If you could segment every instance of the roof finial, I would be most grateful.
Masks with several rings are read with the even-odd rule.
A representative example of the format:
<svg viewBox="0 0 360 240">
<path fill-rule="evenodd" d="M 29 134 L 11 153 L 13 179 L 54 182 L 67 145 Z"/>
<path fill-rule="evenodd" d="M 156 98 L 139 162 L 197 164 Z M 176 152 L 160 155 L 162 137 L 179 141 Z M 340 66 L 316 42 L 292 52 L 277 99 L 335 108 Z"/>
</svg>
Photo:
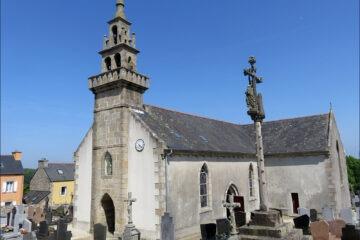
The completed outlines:
<svg viewBox="0 0 360 240">
<path fill-rule="evenodd" d="M 330 102 L 330 106 L 329 113 L 332 113 L 333 112 L 333 108 L 331 100 Z"/>
<path fill-rule="evenodd" d="M 126 18 L 125 16 L 124 9 L 125 5 L 124 0 L 116 0 L 116 9 L 117 7 L 116 13 L 116 17 L 119 17 Z"/>
</svg>

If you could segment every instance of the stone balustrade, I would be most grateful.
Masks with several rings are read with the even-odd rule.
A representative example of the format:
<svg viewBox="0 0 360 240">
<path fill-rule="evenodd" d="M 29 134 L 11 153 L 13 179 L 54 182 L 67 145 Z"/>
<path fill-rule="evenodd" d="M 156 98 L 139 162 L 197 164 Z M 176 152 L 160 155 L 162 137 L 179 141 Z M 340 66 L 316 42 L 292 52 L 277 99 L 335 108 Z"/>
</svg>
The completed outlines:
<svg viewBox="0 0 360 240">
<path fill-rule="evenodd" d="M 121 80 L 124 80 L 130 84 L 136 85 L 139 87 L 145 88 L 145 89 L 149 88 L 149 78 L 145 76 L 132 71 L 123 67 L 118 68 L 89 78 L 89 88 L 91 89 L 113 82 Z"/>
</svg>

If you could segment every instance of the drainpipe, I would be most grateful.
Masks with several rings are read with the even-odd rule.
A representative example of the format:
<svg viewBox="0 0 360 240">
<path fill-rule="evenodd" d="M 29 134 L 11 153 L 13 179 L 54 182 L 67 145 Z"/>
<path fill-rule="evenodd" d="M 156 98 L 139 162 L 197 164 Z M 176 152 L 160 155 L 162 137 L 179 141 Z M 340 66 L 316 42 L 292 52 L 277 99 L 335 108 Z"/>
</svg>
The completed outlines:
<svg viewBox="0 0 360 240">
<path fill-rule="evenodd" d="M 164 150 L 164 153 L 163 160 L 165 160 L 165 212 L 168 212 L 168 176 L 167 171 L 168 173 L 167 167 L 169 160 L 168 162 L 168 157 L 172 155 L 173 154 L 173 150 L 171 149 L 167 150 Z"/>
</svg>

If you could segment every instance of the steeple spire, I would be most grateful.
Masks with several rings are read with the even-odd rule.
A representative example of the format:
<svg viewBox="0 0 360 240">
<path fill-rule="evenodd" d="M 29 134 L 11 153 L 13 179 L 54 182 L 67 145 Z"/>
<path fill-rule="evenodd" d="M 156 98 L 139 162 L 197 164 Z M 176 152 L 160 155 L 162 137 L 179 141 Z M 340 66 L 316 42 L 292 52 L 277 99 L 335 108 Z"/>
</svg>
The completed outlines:
<svg viewBox="0 0 360 240">
<path fill-rule="evenodd" d="M 125 5 L 124 0 L 116 0 L 116 17 L 120 17 L 126 19 L 125 13 L 124 11 Z"/>
</svg>

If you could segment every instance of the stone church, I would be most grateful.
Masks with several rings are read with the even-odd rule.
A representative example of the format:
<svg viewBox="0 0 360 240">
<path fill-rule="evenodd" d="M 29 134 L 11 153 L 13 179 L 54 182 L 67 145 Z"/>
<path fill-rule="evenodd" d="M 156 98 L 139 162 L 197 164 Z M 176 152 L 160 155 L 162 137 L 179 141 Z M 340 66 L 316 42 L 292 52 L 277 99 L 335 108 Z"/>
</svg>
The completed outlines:
<svg viewBox="0 0 360 240">
<path fill-rule="evenodd" d="M 74 227 L 93 233 L 96 225 L 106 226 L 107 238 L 119 237 L 127 221 L 126 200 L 130 191 L 135 199 L 132 213 L 133 221 L 144 239 L 160 239 L 162 217 L 167 212 L 173 219 L 176 239 L 200 239 L 200 224 L 214 223 L 216 219 L 226 217 L 229 213 L 222 205 L 222 201 L 227 201 L 230 194 L 234 196 L 235 201 L 241 203 L 241 209 L 250 219 L 250 212 L 259 208 L 259 198 L 254 125 L 242 125 L 210 119 L 148 105 L 143 102 L 143 95 L 149 88 L 149 78 L 141 74 L 137 68 L 137 53 L 135 34 L 130 31 L 131 24 L 124 14 L 124 0 L 116 0 L 116 17 L 109 21 L 109 36 L 104 38 L 103 49 L 99 52 L 102 59 L 101 73 L 89 78 L 89 88 L 95 96 L 93 124 L 74 154 L 76 168 L 75 179 L 74 214 Z M 297 207 L 315 208 L 320 214 L 324 207 L 331 207 L 337 215 L 341 208 L 350 207 L 350 198 L 344 150 L 336 124 L 334 115 L 331 111 L 325 114 L 274 121 L 263 122 L 263 133 L 266 171 L 270 207 L 281 209 L 287 215 L 297 214 Z"/>
</svg>

